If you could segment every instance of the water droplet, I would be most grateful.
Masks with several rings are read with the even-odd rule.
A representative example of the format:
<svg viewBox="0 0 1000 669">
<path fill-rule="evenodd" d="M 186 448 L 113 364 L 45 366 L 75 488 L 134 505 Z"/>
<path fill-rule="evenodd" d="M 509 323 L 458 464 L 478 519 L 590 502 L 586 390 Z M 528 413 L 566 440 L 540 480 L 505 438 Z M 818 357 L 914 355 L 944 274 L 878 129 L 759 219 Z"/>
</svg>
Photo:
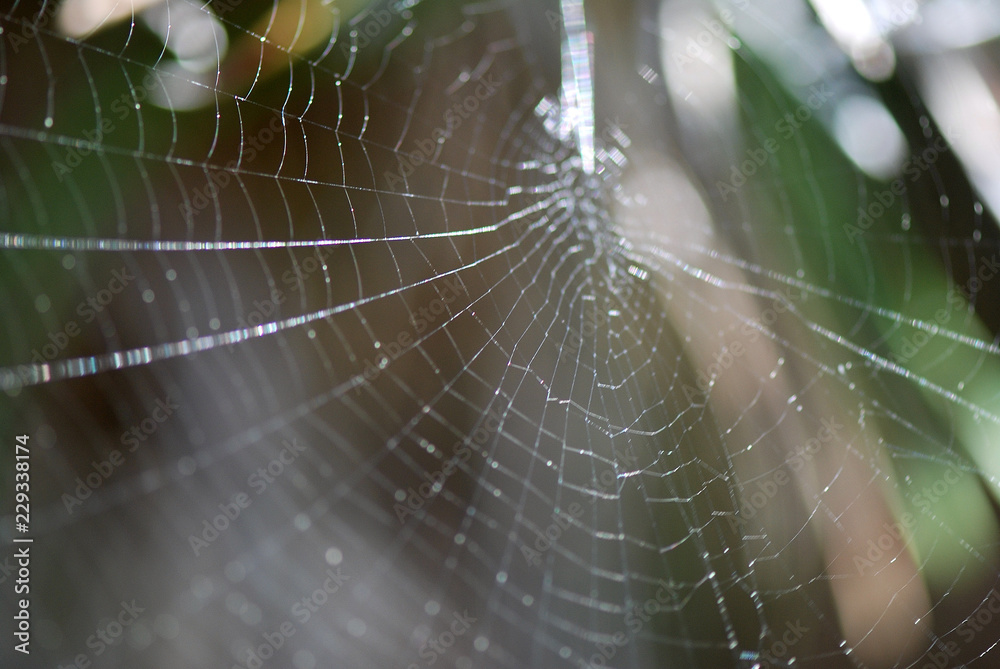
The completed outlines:
<svg viewBox="0 0 1000 669">
<path fill-rule="evenodd" d="M 355 618 L 348 621 L 347 628 L 348 633 L 355 637 L 362 637 L 367 632 L 367 628 L 364 622 L 359 619 Z"/>
</svg>

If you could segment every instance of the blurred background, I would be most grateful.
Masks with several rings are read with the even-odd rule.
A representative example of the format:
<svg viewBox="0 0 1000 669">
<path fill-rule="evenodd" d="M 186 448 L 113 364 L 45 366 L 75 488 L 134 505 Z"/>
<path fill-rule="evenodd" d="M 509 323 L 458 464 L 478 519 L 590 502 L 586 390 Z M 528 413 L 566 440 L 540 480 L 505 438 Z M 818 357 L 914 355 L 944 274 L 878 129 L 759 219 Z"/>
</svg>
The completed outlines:
<svg viewBox="0 0 1000 669">
<path fill-rule="evenodd" d="M 31 655 L 2 646 L 3 666 L 186 667 L 947 667 L 996 665 L 1000 609 L 998 537 L 1000 107 L 997 64 L 1000 5 L 978 0 L 487 1 L 425 0 L 15 0 L 0 11 L 0 394 L 4 557 L 14 556 L 16 536 L 31 535 Z M 30 436 L 30 531 L 15 528 L 15 435 Z M 7 627 L 17 604 L 15 559 L 0 563 L 0 595 Z"/>
</svg>

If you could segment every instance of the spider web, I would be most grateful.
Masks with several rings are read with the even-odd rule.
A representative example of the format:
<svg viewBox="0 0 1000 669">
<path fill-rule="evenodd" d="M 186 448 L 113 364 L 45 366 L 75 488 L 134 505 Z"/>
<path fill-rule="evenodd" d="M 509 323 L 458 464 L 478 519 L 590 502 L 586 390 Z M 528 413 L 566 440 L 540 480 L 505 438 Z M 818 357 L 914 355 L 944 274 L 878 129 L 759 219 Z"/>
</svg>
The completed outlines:
<svg viewBox="0 0 1000 669">
<path fill-rule="evenodd" d="M 998 249 L 995 226 L 949 151 L 855 237 L 845 226 L 887 190 L 830 143 L 831 102 L 730 194 L 719 186 L 807 100 L 809 86 L 783 82 L 752 39 L 754 25 L 788 37 L 794 53 L 826 52 L 796 43 L 773 3 L 733 3 L 739 19 L 723 43 L 733 57 L 744 142 L 721 150 L 725 121 L 693 122 L 667 85 L 684 61 L 663 56 L 679 35 L 654 2 L 630 4 L 616 24 L 599 8 L 592 33 L 579 3 L 232 1 L 108 5 L 95 19 L 77 3 L 17 3 L 0 15 L 0 188 L 4 425 L 32 436 L 33 654 L 4 656 L 28 666 L 74 663 L 81 653 L 98 666 L 782 667 L 989 665 L 995 640 L 996 532 L 997 342 L 988 280 L 970 283 Z M 930 120 L 915 81 L 902 77 L 893 111 L 916 153 L 946 134 Z M 111 644 L 93 640 L 129 602 L 143 610 Z M 639 61 L 601 44 L 628 25 Z M 620 98 L 601 103 L 601 73 L 620 74 Z M 689 72 L 719 63 L 699 56 Z"/>
</svg>

